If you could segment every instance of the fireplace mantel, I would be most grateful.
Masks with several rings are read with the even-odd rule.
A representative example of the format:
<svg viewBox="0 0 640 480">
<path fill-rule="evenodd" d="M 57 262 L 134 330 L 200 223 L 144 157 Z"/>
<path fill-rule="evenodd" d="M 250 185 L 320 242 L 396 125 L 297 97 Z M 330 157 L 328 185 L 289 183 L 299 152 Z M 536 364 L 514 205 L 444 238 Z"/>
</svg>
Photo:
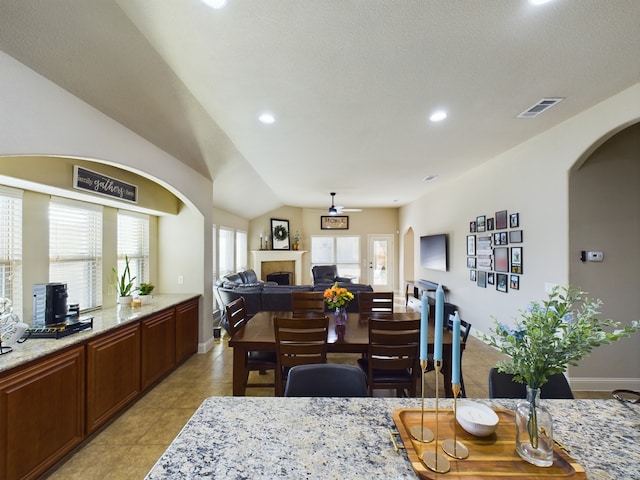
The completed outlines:
<svg viewBox="0 0 640 480">
<path fill-rule="evenodd" d="M 262 276 L 262 262 L 279 261 L 295 261 L 295 283 L 299 285 L 302 284 L 302 256 L 308 252 L 299 250 L 259 250 L 257 251 L 252 251 L 253 257 L 253 268 L 259 280 Z"/>
</svg>

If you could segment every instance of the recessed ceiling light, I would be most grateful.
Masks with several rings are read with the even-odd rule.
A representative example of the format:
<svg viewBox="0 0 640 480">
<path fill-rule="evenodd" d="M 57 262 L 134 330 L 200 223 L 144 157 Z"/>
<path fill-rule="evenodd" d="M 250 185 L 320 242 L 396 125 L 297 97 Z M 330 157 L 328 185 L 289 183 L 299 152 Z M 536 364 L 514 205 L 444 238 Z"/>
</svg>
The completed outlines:
<svg viewBox="0 0 640 480">
<path fill-rule="evenodd" d="M 272 124 L 275 122 L 275 118 L 273 114 L 266 112 L 261 114 L 258 118 L 261 123 L 266 124 Z"/>
<path fill-rule="evenodd" d="M 431 122 L 439 122 L 447 118 L 447 113 L 443 110 L 440 110 L 433 112 L 430 117 Z"/>
<path fill-rule="evenodd" d="M 529 3 L 536 6 L 541 5 L 547 3 L 552 0 L 529 0 Z"/>
<path fill-rule="evenodd" d="M 229 0 L 202 0 L 202 2 L 211 7 L 215 9 L 219 9 L 223 8 L 227 5 L 228 1 Z"/>
</svg>

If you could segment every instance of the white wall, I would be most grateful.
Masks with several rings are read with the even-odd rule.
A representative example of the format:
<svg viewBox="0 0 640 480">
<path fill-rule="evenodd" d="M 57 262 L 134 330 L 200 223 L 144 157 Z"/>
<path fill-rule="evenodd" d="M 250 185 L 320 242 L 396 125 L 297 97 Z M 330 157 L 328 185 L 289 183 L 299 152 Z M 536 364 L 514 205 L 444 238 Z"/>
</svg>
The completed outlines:
<svg viewBox="0 0 640 480">
<path fill-rule="evenodd" d="M 169 243 L 162 237 L 168 229 L 160 228 L 161 253 L 157 261 L 172 273 L 177 270 L 193 272 L 193 280 L 179 288 L 167 281 L 166 285 L 159 282 L 158 289 L 166 293 L 178 292 L 190 287 L 189 293 L 202 294 L 200 326 L 200 351 L 206 350 L 211 345 L 213 292 L 212 287 L 212 182 L 142 138 L 2 52 L 0 52 L 0 150 L 1 156 L 26 155 L 61 156 L 95 160 L 126 168 L 153 179 L 171 191 L 183 201 L 190 210 L 189 214 L 179 214 L 173 230 L 182 232 L 188 240 Z M 199 222 L 193 219 L 199 216 Z"/>
<path fill-rule="evenodd" d="M 545 297 L 545 282 L 567 284 L 569 280 L 569 256 L 568 185 L 569 171 L 574 163 L 580 161 L 611 135 L 640 118 L 640 83 L 632 87 L 507 152 L 458 178 L 434 185 L 433 190 L 417 201 L 400 209 L 400 231 L 402 237 L 410 227 L 415 231 L 414 257 L 415 277 L 442 283 L 450 289 L 447 301 L 459 306 L 461 317 L 472 323 L 474 329 L 486 332 L 493 326 L 493 317 L 505 323 L 512 323 L 518 312 L 531 301 Z M 524 232 L 523 255 L 523 273 L 519 290 L 502 293 L 492 288 L 479 288 L 469 280 L 469 271 L 466 266 L 466 237 L 469 233 L 469 222 L 479 215 L 490 215 L 504 209 L 520 214 L 520 225 Z M 450 271 L 445 273 L 423 269 L 419 265 L 419 236 L 435 233 L 448 233 L 450 242 Z M 624 366 L 610 366 L 610 375 L 636 378 L 640 375 L 638 371 L 624 371 Z M 590 292 L 596 297 L 599 292 Z"/>
</svg>

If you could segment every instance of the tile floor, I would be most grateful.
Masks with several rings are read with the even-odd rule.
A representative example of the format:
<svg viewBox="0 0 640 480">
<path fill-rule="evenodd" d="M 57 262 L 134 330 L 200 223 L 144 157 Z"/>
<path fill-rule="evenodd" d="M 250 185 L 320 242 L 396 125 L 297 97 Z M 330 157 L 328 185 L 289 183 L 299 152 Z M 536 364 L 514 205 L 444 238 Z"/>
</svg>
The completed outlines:
<svg viewBox="0 0 640 480">
<path fill-rule="evenodd" d="M 119 480 L 142 479 L 161 455 L 204 399 L 210 396 L 230 396 L 232 391 L 232 350 L 228 345 L 228 338 L 224 337 L 215 343 L 214 348 L 207 353 L 194 355 L 175 371 L 140 399 L 130 408 L 90 439 L 46 478 L 58 480 L 84 479 L 110 479 Z M 500 359 L 500 354 L 477 339 L 470 336 L 462 360 L 462 369 L 468 398 L 488 398 L 487 378 L 489 369 Z M 250 388 L 246 394 L 252 396 L 273 396 L 273 388 Z M 330 354 L 330 361 L 344 363 L 355 363 L 357 356 Z M 434 372 L 427 375 L 426 396 L 434 396 Z M 251 381 L 273 381 L 273 373 L 259 377 L 257 373 L 252 373 Z M 585 393 L 578 396 L 598 398 L 598 394 Z M 441 379 L 440 381 L 440 392 L 444 391 Z M 392 396 L 395 392 L 381 392 Z"/>
</svg>

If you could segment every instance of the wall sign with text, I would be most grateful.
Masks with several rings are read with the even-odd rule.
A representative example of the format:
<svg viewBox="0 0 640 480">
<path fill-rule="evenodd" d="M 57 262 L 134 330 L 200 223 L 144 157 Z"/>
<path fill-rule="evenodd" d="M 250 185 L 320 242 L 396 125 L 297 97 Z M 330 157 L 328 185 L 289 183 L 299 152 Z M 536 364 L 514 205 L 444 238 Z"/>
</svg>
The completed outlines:
<svg viewBox="0 0 640 480">
<path fill-rule="evenodd" d="M 120 180 L 74 165 L 73 187 L 80 190 L 90 191 L 90 192 L 134 203 L 137 203 L 138 186 L 126 183 Z"/>
<path fill-rule="evenodd" d="M 321 216 L 321 229 L 325 230 L 326 229 L 341 229 L 345 230 L 349 228 L 348 225 L 349 216 Z"/>
</svg>

